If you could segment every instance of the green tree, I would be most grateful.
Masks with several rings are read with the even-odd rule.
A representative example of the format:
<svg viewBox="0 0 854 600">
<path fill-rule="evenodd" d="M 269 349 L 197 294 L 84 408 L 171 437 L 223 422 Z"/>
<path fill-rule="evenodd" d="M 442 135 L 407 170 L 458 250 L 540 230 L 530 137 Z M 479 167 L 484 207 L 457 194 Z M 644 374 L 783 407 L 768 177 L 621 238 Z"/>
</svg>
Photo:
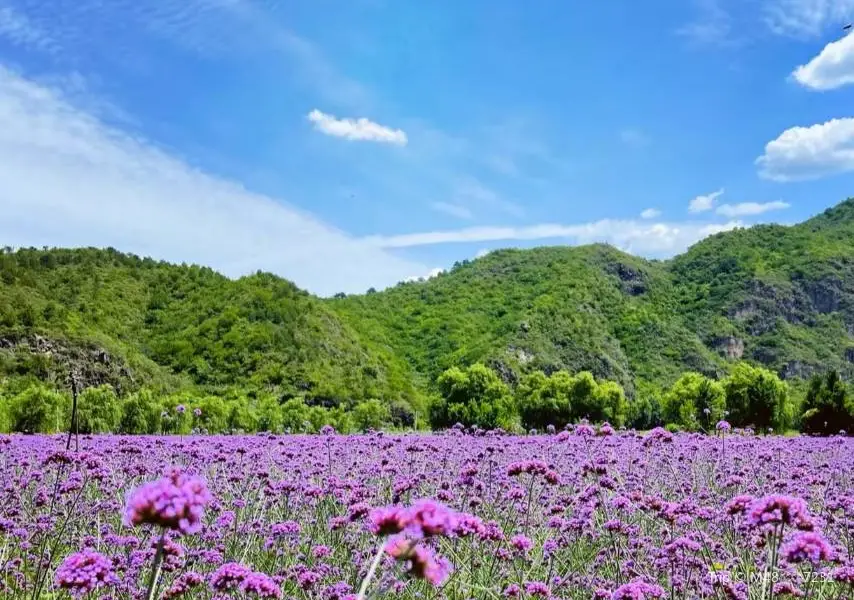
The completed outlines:
<svg viewBox="0 0 854 600">
<path fill-rule="evenodd" d="M 227 429 L 233 432 L 250 432 L 257 431 L 257 416 L 246 396 L 239 396 L 228 401 L 228 406 Z"/>
<path fill-rule="evenodd" d="M 803 414 L 801 420 L 803 431 L 812 434 L 832 435 L 844 430 L 850 433 L 854 433 L 854 403 L 849 399 L 845 383 L 840 378 L 838 372 L 831 370 L 823 376 L 817 374 L 812 377 L 803 405 Z"/>
<path fill-rule="evenodd" d="M 300 433 L 310 430 L 312 426 L 309 417 L 309 408 L 301 398 L 292 398 L 281 404 L 282 425 L 285 431 L 293 433 Z"/>
<path fill-rule="evenodd" d="M 10 405 L 10 415 L 11 427 L 13 431 L 37 433 L 50 433 L 66 430 L 70 421 L 70 402 L 67 397 L 41 384 L 34 384 L 14 397 Z"/>
<path fill-rule="evenodd" d="M 258 399 L 256 405 L 257 427 L 259 431 L 276 432 L 282 431 L 282 411 L 277 399 L 273 395 L 265 394 Z"/>
<path fill-rule="evenodd" d="M 591 419 L 596 422 L 608 421 L 615 426 L 621 426 L 625 424 L 629 410 L 628 405 L 623 388 L 617 382 L 611 381 L 604 381 L 599 384 L 596 395 L 598 402 L 599 411 L 594 413 Z"/>
<path fill-rule="evenodd" d="M 122 418 L 122 407 L 113 388 L 108 383 L 100 386 L 86 388 L 78 395 L 78 404 L 77 415 L 79 431 L 83 433 L 106 433 L 116 431 Z"/>
<path fill-rule="evenodd" d="M 352 417 L 355 429 L 362 431 L 366 431 L 370 429 L 379 430 L 389 422 L 391 417 L 388 407 L 376 399 L 370 399 L 357 404 L 352 411 Z"/>
<path fill-rule="evenodd" d="M 690 372 L 682 375 L 663 396 L 661 409 L 664 421 L 669 424 L 675 424 L 688 431 L 696 431 L 700 429 L 711 430 L 723 416 L 727 406 L 727 398 L 724 388 L 721 384 L 698 373 Z"/>
<path fill-rule="evenodd" d="M 540 371 L 536 371 L 523 378 L 516 390 L 517 406 L 522 426 L 526 429 L 534 428 L 542 430 L 551 425 L 561 428 L 572 421 L 573 417 L 570 401 L 572 378 L 564 371 L 559 371 L 548 377 Z"/>
<path fill-rule="evenodd" d="M 438 428 L 448 427 L 458 423 L 468 426 L 476 426 L 486 429 L 491 429 L 501 426 L 508 426 L 512 421 L 512 407 L 510 391 L 507 385 L 498 377 L 496 373 L 481 363 L 476 363 L 464 370 L 457 367 L 450 368 L 441 375 L 437 382 L 442 398 L 432 405 L 430 417 L 432 424 Z"/>
<path fill-rule="evenodd" d="M 723 382 L 726 395 L 726 404 L 729 412 L 728 420 L 733 426 L 740 427 L 752 426 L 759 432 L 765 432 L 770 428 L 782 433 L 791 425 L 793 409 L 789 401 L 788 386 L 774 373 L 761 367 L 757 367 L 741 362 L 734 367 L 730 375 Z"/>
<path fill-rule="evenodd" d="M 154 434 L 159 432 L 161 427 L 161 419 L 160 414 L 162 409 L 150 389 L 142 389 L 128 396 L 121 404 L 121 415 L 119 425 L 119 432 L 127 434 Z"/>
<path fill-rule="evenodd" d="M 196 419 L 196 424 L 198 428 L 212 434 L 227 432 L 228 426 L 229 408 L 225 400 L 217 396 L 205 396 L 198 401 L 198 407 L 202 413 Z"/>
</svg>

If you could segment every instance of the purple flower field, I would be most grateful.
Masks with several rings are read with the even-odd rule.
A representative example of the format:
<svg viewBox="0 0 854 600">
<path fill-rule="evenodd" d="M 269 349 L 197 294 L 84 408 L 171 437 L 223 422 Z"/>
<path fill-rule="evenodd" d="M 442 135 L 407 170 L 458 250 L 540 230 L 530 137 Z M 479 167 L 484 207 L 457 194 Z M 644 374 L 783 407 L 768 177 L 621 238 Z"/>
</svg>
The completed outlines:
<svg viewBox="0 0 854 600">
<path fill-rule="evenodd" d="M 573 433 L 541 436 L 467 435 L 455 430 L 442 435 L 187 437 L 80 437 L 80 451 L 65 451 L 65 438 L 44 436 L 0 437 L 3 488 L 0 515 L 0 594 L 15 598 L 297 598 L 307 600 L 339 600 L 354 598 L 547 598 L 638 600 L 654 598 L 762 599 L 800 597 L 834 600 L 854 597 L 854 441 L 844 438 L 672 435 L 660 429 L 643 435 L 580 427 Z"/>
</svg>

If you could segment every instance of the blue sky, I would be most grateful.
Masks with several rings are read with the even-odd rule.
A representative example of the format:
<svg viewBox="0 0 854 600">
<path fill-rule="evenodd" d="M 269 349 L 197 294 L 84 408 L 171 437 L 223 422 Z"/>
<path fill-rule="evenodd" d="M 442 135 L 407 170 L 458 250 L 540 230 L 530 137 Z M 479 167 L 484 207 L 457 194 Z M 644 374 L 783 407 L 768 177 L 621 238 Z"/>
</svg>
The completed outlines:
<svg viewBox="0 0 854 600">
<path fill-rule="evenodd" d="M 854 40 L 841 29 L 854 17 L 854 0 L 613 0 L 594 2 L 323 0 L 288 2 L 238 0 L 76 1 L 0 0 L 0 236 L 7 245 L 108 246 L 178 262 L 198 262 L 235 276 L 261 269 L 276 272 L 317 293 L 356 292 L 427 274 L 495 248 L 605 241 L 644 256 L 669 257 L 711 232 L 762 222 L 796 223 L 854 194 Z"/>
</svg>

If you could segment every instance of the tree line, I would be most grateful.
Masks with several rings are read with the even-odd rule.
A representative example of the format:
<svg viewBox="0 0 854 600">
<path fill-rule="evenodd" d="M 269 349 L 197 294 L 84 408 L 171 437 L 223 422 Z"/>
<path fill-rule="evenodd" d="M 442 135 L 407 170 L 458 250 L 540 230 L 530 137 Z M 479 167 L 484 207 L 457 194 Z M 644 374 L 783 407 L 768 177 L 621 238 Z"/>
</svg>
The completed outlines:
<svg viewBox="0 0 854 600">
<path fill-rule="evenodd" d="M 386 402 L 374 399 L 329 407 L 309 404 L 304 398 L 280 398 L 272 394 L 248 395 L 235 391 L 222 395 L 196 394 L 186 391 L 162 395 L 144 388 L 120 398 L 109 384 L 83 389 L 78 396 L 78 428 L 81 433 L 166 434 L 257 432 L 315 433 L 327 424 L 344 433 L 377 429 L 450 428 L 457 424 L 484 429 L 502 428 L 509 431 L 545 430 L 550 427 L 560 428 L 584 420 L 644 430 L 659 426 L 685 431 L 713 431 L 720 421 L 759 432 L 785 432 L 794 428 L 810 434 L 828 435 L 854 431 L 854 396 L 835 370 L 811 378 L 802 397 L 798 399 L 789 385 L 770 370 L 744 363 L 736 364 L 728 376 L 718 381 L 694 372 L 685 373 L 664 391 L 641 389 L 630 400 L 617 382 L 596 379 L 588 372 L 575 373 L 533 371 L 511 387 L 486 365 L 478 362 L 467 367 L 452 367 L 441 374 L 427 417 L 419 423 L 417 414 L 405 401 Z M 8 381 L 0 386 L 0 431 L 51 433 L 68 430 L 72 396 L 39 382 L 13 388 Z"/>
<path fill-rule="evenodd" d="M 722 420 L 732 427 L 751 428 L 757 432 L 785 432 L 796 427 L 807 433 L 831 435 L 854 430 L 854 398 L 836 371 L 812 377 L 802 399 L 795 398 L 789 385 L 774 372 L 743 362 L 736 364 L 727 377 L 716 380 L 694 372 L 683 373 L 670 388 L 663 391 L 641 390 L 630 401 L 620 385 L 612 381 L 598 381 L 588 372 L 573 374 L 560 370 L 549 375 L 538 371 L 527 375 L 514 387 L 509 386 L 491 369 L 479 362 L 466 368 L 451 367 L 437 379 L 441 398 L 431 404 L 430 419 L 433 428 L 447 428 L 457 423 L 488 429 L 499 427 L 507 429 L 544 430 L 550 426 L 558 428 L 583 420 L 641 429 L 664 426 L 672 430 L 697 431 L 713 431 Z"/>
</svg>

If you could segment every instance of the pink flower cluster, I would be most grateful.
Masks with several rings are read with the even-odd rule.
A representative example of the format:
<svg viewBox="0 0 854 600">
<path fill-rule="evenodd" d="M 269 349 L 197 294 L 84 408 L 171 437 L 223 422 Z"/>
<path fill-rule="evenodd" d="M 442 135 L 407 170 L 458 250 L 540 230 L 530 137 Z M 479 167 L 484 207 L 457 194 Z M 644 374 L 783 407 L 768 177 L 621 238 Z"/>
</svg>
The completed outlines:
<svg viewBox="0 0 854 600">
<path fill-rule="evenodd" d="M 201 528 L 201 520 L 205 507 L 212 498 L 203 479 L 190 476 L 177 470 L 166 477 L 154 482 L 148 483 L 138 488 L 129 496 L 124 520 L 128 526 L 135 526 L 146 523 L 187 534 L 197 533 Z"/>
<path fill-rule="evenodd" d="M 107 557 L 93 550 L 86 549 L 79 552 L 69 555 L 63 562 L 57 570 L 55 580 L 57 587 L 68 590 L 77 595 L 84 595 L 90 593 L 99 588 L 110 586 L 119 582 L 115 574 L 112 563 Z"/>
</svg>

